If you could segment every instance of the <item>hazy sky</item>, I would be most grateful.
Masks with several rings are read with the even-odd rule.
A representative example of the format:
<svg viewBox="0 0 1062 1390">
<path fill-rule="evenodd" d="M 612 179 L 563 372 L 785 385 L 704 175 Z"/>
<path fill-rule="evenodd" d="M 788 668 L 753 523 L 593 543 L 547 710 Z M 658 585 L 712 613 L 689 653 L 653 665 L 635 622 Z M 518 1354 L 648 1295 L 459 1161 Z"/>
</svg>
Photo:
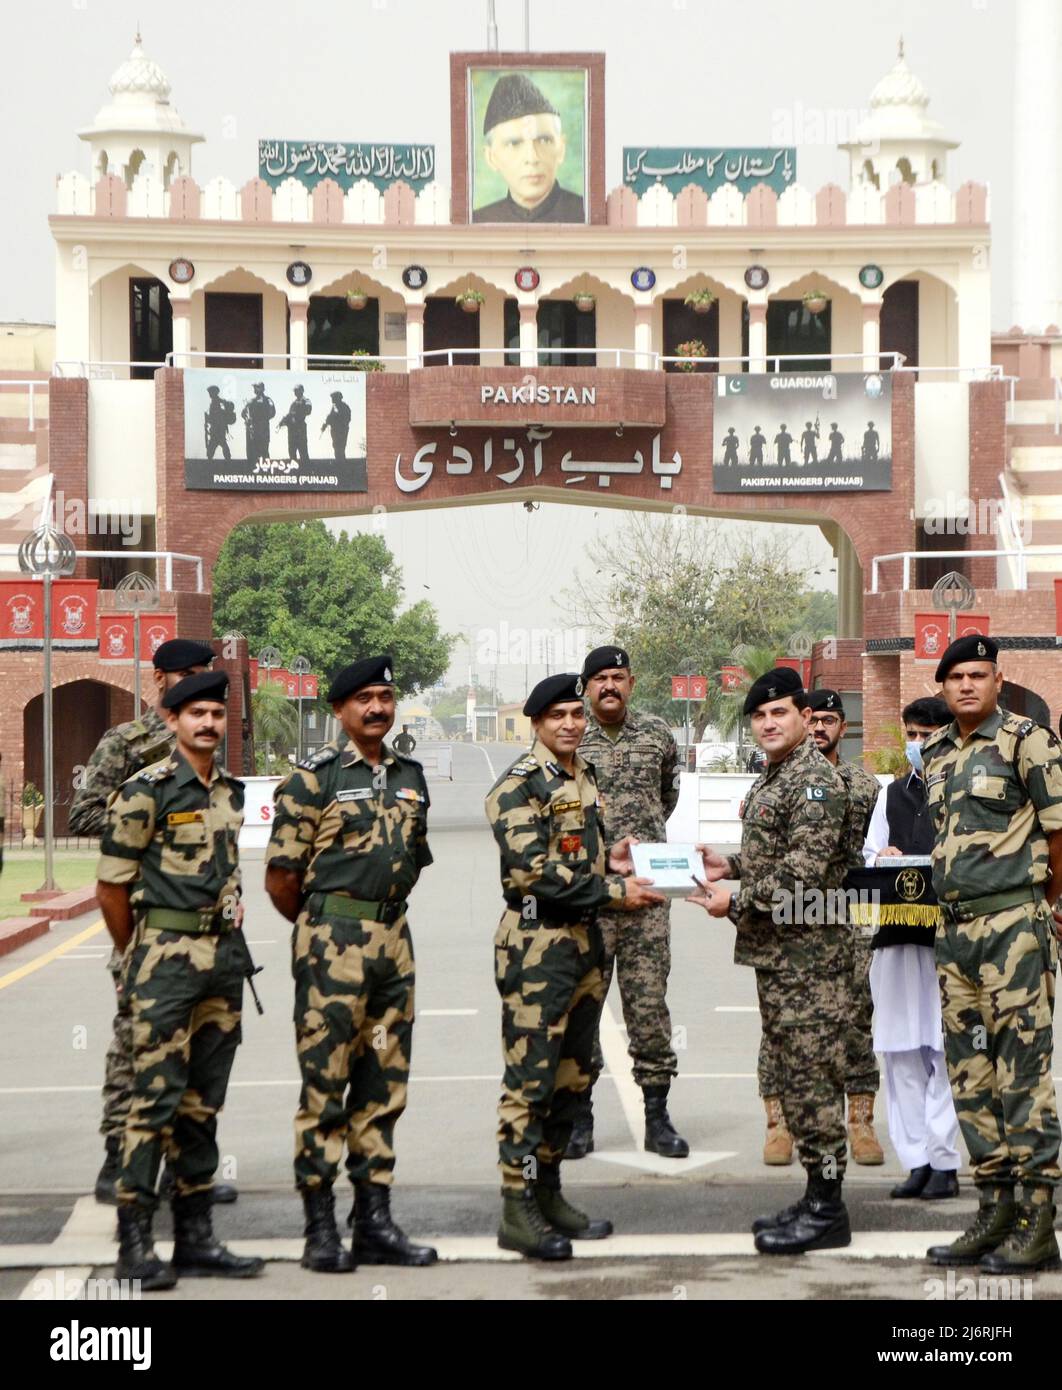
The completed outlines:
<svg viewBox="0 0 1062 1390">
<path fill-rule="evenodd" d="M 75 137 L 108 98 L 107 79 L 129 52 L 139 18 L 145 49 L 172 82 L 172 102 L 190 127 L 207 137 L 193 153 L 193 172 L 201 184 L 219 173 L 241 184 L 256 172 L 258 138 L 311 138 L 435 143 L 439 178 L 449 178 L 449 51 L 486 47 L 486 0 L 324 0 L 300 6 L 269 0 L 184 0 L 178 5 L 135 0 L 35 0 L 5 25 L 7 61 L 0 97 L 0 140 L 7 177 L 3 213 L 4 274 L 0 277 L 0 319 L 54 319 L 53 256 L 46 220 L 54 205 L 54 176 L 72 168 L 88 173 L 88 147 Z M 993 323 L 1010 325 L 1011 64 L 1014 45 L 1012 0 L 710 0 L 531 0 L 531 47 L 606 51 L 606 186 L 618 185 L 623 144 L 765 145 L 785 142 L 780 131 L 825 128 L 830 144 L 798 144 L 798 181 L 813 190 L 828 180 L 847 183 L 847 157 L 833 147 L 837 128 L 865 111 L 872 87 L 895 61 L 897 38 L 903 32 L 909 66 L 928 86 L 931 114 L 961 146 L 948 157 L 952 188 L 971 178 L 991 184 L 993 221 Z M 614 533 L 623 515 L 570 506 L 547 506 L 530 516 L 517 505 L 389 516 L 386 536 L 405 572 L 408 598 L 431 597 L 450 631 L 500 626 L 567 627 L 574 621 L 557 603 L 544 612 L 543 575 L 558 592 L 595 528 Z M 523 48 L 523 0 L 496 0 L 501 48 Z M 813 527 L 795 533 L 824 572 L 815 584 L 829 584 L 828 553 Z M 500 676 L 509 692 L 523 683 L 524 670 L 514 666 Z M 467 646 L 461 645 L 451 674 L 467 667 Z"/>
</svg>

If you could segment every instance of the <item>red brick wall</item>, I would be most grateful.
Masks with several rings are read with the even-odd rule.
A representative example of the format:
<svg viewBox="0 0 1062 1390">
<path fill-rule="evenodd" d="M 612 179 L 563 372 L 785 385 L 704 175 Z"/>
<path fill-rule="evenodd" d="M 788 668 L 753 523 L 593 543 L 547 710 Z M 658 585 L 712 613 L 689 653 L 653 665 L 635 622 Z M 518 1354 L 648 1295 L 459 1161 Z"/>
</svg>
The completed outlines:
<svg viewBox="0 0 1062 1390">
<path fill-rule="evenodd" d="M 1005 419 L 1008 383 L 1001 381 L 982 381 L 969 384 L 969 495 L 974 504 L 983 499 L 998 499 L 1000 495 L 999 475 L 1004 471 L 1006 460 L 1006 426 Z M 995 588 L 997 562 L 993 560 L 971 560 L 966 571 L 977 588 Z M 997 535 L 970 533 L 967 543 L 971 550 L 990 550 L 1000 548 Z"/>
<path fill-rule="evenodd" d="M 54 481 L 53 498 L 62 493 L 64 503 L 79 502 L 87 519 L 88 513 L 88 380 L 84 378 L 51 377 L 49 387 L 49 410 L 48 457 Z M 79 560 L 75 573 L 77 577 L 85 577 L 87 570 L 85 562 Z"/>
</svg>

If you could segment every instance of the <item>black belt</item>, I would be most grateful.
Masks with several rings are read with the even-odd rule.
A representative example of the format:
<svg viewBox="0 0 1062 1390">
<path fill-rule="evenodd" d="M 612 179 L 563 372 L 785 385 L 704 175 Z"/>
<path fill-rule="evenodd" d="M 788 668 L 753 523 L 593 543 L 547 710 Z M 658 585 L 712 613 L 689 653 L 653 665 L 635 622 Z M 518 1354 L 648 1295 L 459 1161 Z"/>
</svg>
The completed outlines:
<svg viewBox="0 0 1062 1390">
<path fill-rule="evenodd" d="M 529 926 L 541 923 L 548 925 L 591 926 L 596 924 L 598 914 L 597 909 L 577 914 L 567 913 L 548 909 L 544 911 L 540 909 L 526 920 Z M 515 900 L 505 897 L 507 909 L 523 914 L 524 908 L 524 900 L 519 898 Z"/>
</svg>

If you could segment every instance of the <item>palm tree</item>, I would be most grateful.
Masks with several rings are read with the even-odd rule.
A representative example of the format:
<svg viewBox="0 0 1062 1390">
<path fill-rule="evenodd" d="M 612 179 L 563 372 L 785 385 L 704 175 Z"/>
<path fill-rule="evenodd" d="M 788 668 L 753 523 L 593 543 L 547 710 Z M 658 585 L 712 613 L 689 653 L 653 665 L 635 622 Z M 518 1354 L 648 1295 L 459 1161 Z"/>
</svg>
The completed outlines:
<svg viewBox="0 0 1062 1390">
<path fill-rule="evenodd" d="M 252 696 L 252 710 L 255 736 L 264 744 L 266 759 L 266 775 L 271 773 L 271 745 L 278 744 L 286 750 L 295 747 L 298 731 L 298 715 L 295 705 L 286 695 L 279 685 L 269 682 L 261 682 Z"/>
</svg>

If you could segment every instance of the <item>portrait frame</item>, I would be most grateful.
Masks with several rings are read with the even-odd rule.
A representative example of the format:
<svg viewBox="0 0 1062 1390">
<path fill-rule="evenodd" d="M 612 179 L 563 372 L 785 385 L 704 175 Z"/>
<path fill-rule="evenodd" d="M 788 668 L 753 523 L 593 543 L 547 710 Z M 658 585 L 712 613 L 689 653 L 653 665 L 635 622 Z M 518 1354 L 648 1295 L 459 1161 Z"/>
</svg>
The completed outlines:
<svg viewBox="0 0 1062 1390">
<path fill-rule="evenodd" d="M 533 80 L 544 79 L 550 99 L 565 91 L 565 75 L 581 78 L 581 160 L 582 188 L 574 188 L 570 175 L 573 165 L 571 145 L 566 152 L 565 165 L 556 182 L 568 193 L 582 193 L 583 218 L 541 219 L 535 226 L 599 225 L 605 223 L 604 132 L 604 53 L 513 53 L 509 52 L 451 53 L 451 219 L 454 224 L 471 224 L 476 206 L 489 206 L 498 195 L 500 180 L 484 178 L 480 155 L 484 142 L 481 126 L 486 103 L 493 88 L 480 75 L 524 72 Z M 478 222 L 495 227 L 509 224 L 504 220 Z M 528 224 L 520 219 L 511 225 L 524 227 Z M 570 107 L 572 96 L 570 89 L 566 95 Z"/>
</svg>

